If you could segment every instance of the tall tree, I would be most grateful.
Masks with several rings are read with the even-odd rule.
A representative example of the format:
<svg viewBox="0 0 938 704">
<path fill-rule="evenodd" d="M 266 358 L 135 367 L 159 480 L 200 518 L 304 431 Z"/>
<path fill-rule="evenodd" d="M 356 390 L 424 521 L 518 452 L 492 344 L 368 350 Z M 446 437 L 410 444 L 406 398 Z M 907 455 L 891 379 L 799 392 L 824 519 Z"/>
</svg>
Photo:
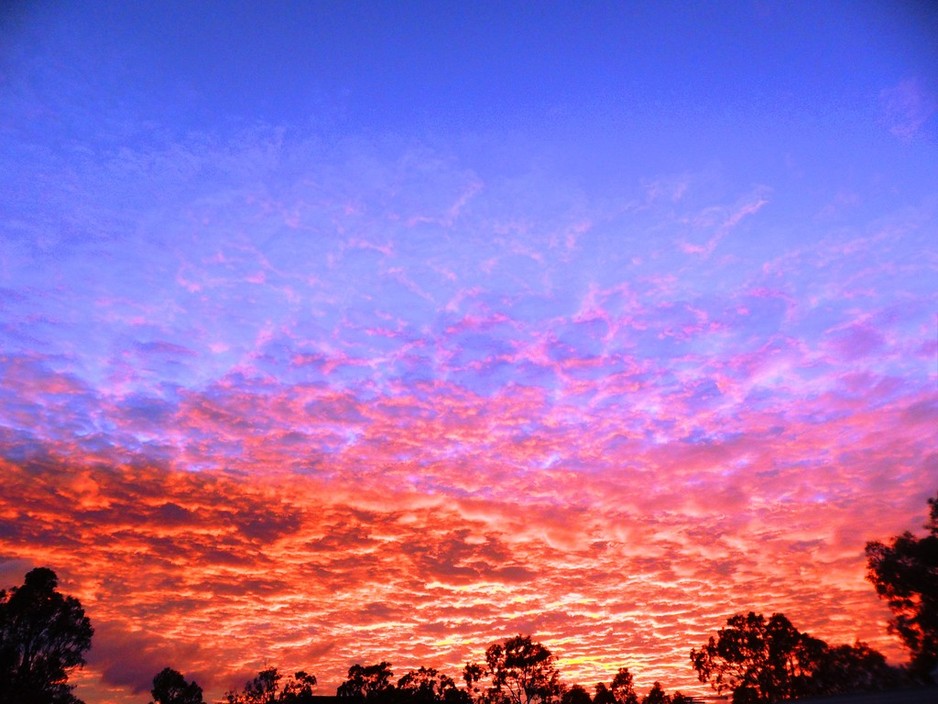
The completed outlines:
<svg viewBox="0 0 938 704">
<path fill-rule="evenodd" d="M 638 704 L 638 698 L 634 686 L 634 678 L 627 667 L 621 667 L 614 677 L 610 685 L 609 689 L 614 699 L 617 704 Z"/>
<path fill-rule="evenodd" d="M 312 674 L 302 670 L 295 673 L 284 686 L 281 692 L 278 700 L 279 704 L 312 704 L 315 700 L 313 690 L 317 683 L 317 678 Z"/>
<path fill-rule="evenodd" d="M 858 642 L 854 645 L 842 645 L 827 648 L 812 679 L 810 687 L 812 693 L 820 695 L 831 695 L 863 691 L 872 691 L 890 689 L 901 685 L 906 678 L 903 670 L 888 665 L 883 655 L 862 642 Z"/>
<path fill-rule="evenodd" d="M 650 691 L 642 700 L 642 704 L 671 704 L 671 698 L 664 690 L 660 682 L 655 681 Z"/>
<path fill-rule="evenodd" d="M 893 614 L 889 628 L 899 636 L 911 653 L 910 671 L 920 679 L 933 682 L 938 666 L 938 494 L 929 500 L 929 521 L 924 525 L 929 534 L 920 538 L 907 531 L 885 544 L 879 541 L 867 542 L 868 578 L 873 584 L 880 597 L 886 600 Z"/>
<path fill-rule="evenodd" d="M 241 692 L 230 691 L 225 694 L 225 701 L 229 704 L 273 704 L 277 701 L 279 682 L 282 677 L 277 668 L 268 668 L 261 671 L 253 678 L 246 682 Z"/>
<path fill-rule="evenodd" d="M 432 668 L 421 667 L 417 670 L 411 671 L 400 678 L 397 685 L 397 691 L 403 701 L 415 704 L 468 704 L 468 693 L 458 689 L 453 679 Z"/>
<path fill-rule="evenodd" d="M 253 678 L 245 683 L 243 690 L 226 692 L 224 700 L 227 704 L 310 704 L 314 701 L 313 688 L 317 682 L 316 677 L 304 671 L 298 671 L 288 679 L 281 690 L 280 683 L 283 677 L 277 668 L 273 667 L 261 671 Z"/>
<path fill-rule="evenodd" d="M 491 679 L 492 686 L 488 694 L 492 700 L 501 704 L 546 704 L 558 701 L 561 694 L 560 674 L 555 665 L 553 655 L 543 644 L 533 641 L 531 637 L 519 635 L 506 640 L 504 644 L 495 643 L 486 650 L 486 673 Z"/>
<path fill-rule="evenodd" d="M 355 664 L 348 670 L 348 678 L 337 689 L 337 695 L 341 697 L 350 697 L 371 701 L 388 701 L 394 693 L 394 686 L 391 681 L 393 674 L 391 663 L 383 661 L 377 664 L 366 666 Z"/>
<path fill-rule="evenodd" d="M 593 704 L 616 704 L 615 697 L 607 685 L 602 682 L 600 682 L 595 685 L 593 700 Z"/>
<path fill-rule="evenodd" d="M 592 699 L 589 693 L 585 688 L 578 684 L 575 684 L 564 690 L 561 700 L 561 704 L 592 704 Z"/>
<path fill-rule="evenodd" d="M 204 704 L 203 690 L 195 681 L 187 682 L 181 673 L 170 667 L 166 667 L 153 678 L 153 686 L 151 692 L 153 699 L 152 704 Z"/>
<path fill-rule="evenodd" d="M 897 684 L 901 678 L 899 671 L 887 665 L 884 656 L 862 643 L 832 647 L 823 641 L 800 632 L 781 614 L 773 614 L 769 620 L 752 612 L 731 617 L 724 628 L 700 650 L 692 650 L 689 656 L 701 682 L 710 682 L 717 692 L 732 691 L 734 703 L 773 702 L 813 695 L 826 695 L 885 689 Z"/>
<path fill-rule="evenodd" d="M 701 682 L 709 682 L 719 694 L 732 690 L 734 703 L 772 702 L 804 695 L 810 691 L 808 685 L 826 646 L 824 642 L 797 631 L 783 614 L 775 614 L 767 621 L 762 615 L 751 612 L 747 615 L 738 614 L 728 619 L 726 628 L 720 630 L 716 639 L 712 637 L 702 649 L 690 651 L 690 658 Z"/>
<path fill-rule="evenodd" d="M 81 704 L 72 693 L 73 686 L 67 683 L 69 672 L 84 665 L 84 654 L 90 647 L 94 630 L 80 603 L 76 598 L 59 594 L 57 576 L 51 569 L 40 567 L 27 572 L 22 586 L 0 591 L 0 701 L 21 704 Z"/>
<path fill-rule="evenodd" d="M 482 681 L 486 674 L 486 667 L 476 662 L 467 662 L 463 671 L 463 678 L 465 682 L 467 695 L 472 702 L 483 702 L 487 697 L 487 693 L 483 692 L 482 687 Z"/>
</svg>

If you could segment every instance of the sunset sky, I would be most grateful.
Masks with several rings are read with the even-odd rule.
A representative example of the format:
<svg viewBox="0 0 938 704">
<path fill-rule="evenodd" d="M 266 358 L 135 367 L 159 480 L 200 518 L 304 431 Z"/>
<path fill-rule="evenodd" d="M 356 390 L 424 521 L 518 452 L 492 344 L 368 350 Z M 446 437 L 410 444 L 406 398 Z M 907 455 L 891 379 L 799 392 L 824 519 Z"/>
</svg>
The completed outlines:
<svg viewBox="0 0 938 704">
<path fill-rule="evenodd" d="M 669 691 L 705 694 L 687 658 L 736 611 L 784 612 L 798 628 L 835 644 L 865 640 L 899 664 L 906 658 L 865 575 L 864 542 L 920 528 L 938 484 L 938 21 L 938 12 L 926 2 L 386 2 L 37 2 L 0 12 L 0 588 L 20 584 L 29 568 L 48 565 L 85 608 L 97 632 L 76 692 L 88 704 L 145 703 L 153 675 L 168 664 L 200 682 L 211 701 L 266 666 L 315 672 L 321 694 L 332 694 L 352 664 L 391 660 L 396 677 L 425 664 L 455 678 L 493 642 L 528 633 L 554 651 L 565 682 L 592 686 L 628 666 L 643 696 L 657 679 Z"/>
</svg>

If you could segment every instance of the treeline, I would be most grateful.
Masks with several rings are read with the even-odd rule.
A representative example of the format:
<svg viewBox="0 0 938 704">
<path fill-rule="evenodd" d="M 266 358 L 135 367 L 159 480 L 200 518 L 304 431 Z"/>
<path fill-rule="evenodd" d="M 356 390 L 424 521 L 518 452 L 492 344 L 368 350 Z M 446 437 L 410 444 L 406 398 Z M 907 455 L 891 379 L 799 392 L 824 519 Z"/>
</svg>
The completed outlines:
<svg viewBox="0 0 938 704">
<path fill-rule="evenodd" d="M 834 646 L 797 630 L 783 614 L 736 614 L 705 644 L 689 651 L 690 664 L 701 682 L 710 684 L 718 694 L 731 692 L 733 704 L 766 704 L 803 697 L 889 689 L 910 684 L 935 682 L 938 672 L 938 495 L 929 500 L 928 534 L 920 539 L 908 531 L 886 543 L 871 540 L 866 547 L 868 578 L 893 612 L 890 628 L 908 648 L 911 660 L 903 667 L 888 666 L 884 656 L 863 643 Z M 466 663 L 460 683 L 432 668 L 412 670 L 395 681 L 390 662 L 352 666 L 335 695 L 351 704 L 689 704 L 692 700 L 679 692 L 669 694 L 658 682 L 642 697 L 635 689 L 632 673 L 623 666 L 609 683 L 598 683 L 590 690 L 580 684 L 564 684 L 551 650 L 529 636 L 519 635 L 487 647 L 483 661 Z M 57 591 L 57 577 L 51 569 L 42 567 L 27 572 L 23 585 L 0 591 L 0 704 L 81 704 L 68 681 L 69 673 L 85 664 L 84 653 L 90 648 L 94 630 L 78 600 Z M 224 704 L 318 704 L 315 675 L 302 670 L 286 677 L 276 668 L 268 668 L 223 698 Z M 153 677 L 152 704 L 205 704 L 201 687 L 169 666 Z"/>
<path fill-rule="evenodd" d="M 385 661 L 367 666 L 356 664 L 349 669 L 347 679 L 337 687 L 336 697 L 351 704 L 691 704 L 693 699 L 677 692 L 670 696 L 657 681 L 645 696 L 639 696 L 628 668 L 621 668 L 610 683 L 596 683 L 593 694 L 579 684 L 569 686 L 562 682 L 554 657 L 548 648 L 527 636 L 519 635 L 490 646 L 485 653 L 485 662 L 469 662 L 462 672 L 463 686 L 458 686 L 455 680 L 433 668 L 422 667 L 408 672 L 395 682 L 391 663 Z M 315 678 L 300 672 L 287 680 L 283 688 L 277 686 L 281 676 L 276 668 L 268 668 L 247 682 L 242 690 L 228 692 L 223 700 L 227 704 L 314 704 L 317 700 L 310 687 L 301 691 L 297 684 L 304 676 L 306 684 L 315 684 Z M 204 704 L 199 698 L 168 698 L 165 691 L 153 689 L 155 704 Z M 174 673 L 175 679 L 192 687 L 195 683 L 186 683 L 179 673 Z"/>
</svg>

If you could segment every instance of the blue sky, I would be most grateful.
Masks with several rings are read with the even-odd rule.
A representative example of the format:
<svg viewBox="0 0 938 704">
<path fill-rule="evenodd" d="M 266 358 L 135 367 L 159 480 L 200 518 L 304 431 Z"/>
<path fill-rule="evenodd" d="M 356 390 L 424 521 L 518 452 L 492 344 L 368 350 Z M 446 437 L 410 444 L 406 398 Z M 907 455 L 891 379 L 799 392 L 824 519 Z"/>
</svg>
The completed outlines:
<svg viewBox="0 0 938 704">
<path fill-rule="evenodd" d="M 219 694 L 268 663 L 314 670 L 328 693 L 354 661 L 435 666 L 451 674 L 499 637 L 530 631 L 554 649 L 569 680 L 592 684 L 628 664 L 639 683 L 701 693 L 685 655 L 736 610 L 784 611 L 797 626 L 836 643 L 865 639 L 897 661 L 904 657 L 864 576 L 863 543 L 917 525 L 936 482 L 936 226 L 938 222 L 938 19 L 927 3 L 45 3 L 0 14 L 0 459 L 9 482 L 0 491 L 0 576 L 12 585 L 30 565 L 49 564 L 88 607 L 99 634 L 78 694 L 91 704 L 127 701 L 170 659 Z"/>
</svg>

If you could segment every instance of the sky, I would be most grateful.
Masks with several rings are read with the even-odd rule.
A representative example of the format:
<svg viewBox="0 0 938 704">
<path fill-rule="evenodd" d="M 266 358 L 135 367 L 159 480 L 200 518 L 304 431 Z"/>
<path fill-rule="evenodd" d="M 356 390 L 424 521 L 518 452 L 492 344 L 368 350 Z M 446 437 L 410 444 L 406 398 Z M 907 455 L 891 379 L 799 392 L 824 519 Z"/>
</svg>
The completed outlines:
<svg viewBox="0 0 938 704">
<path fill-rule="evenodd" d="M 425 665 L 456 677 L 491 644 L 521 633 L 552 649 L 565 682 L 592 685 L 629 666 L 641 695 L 658 679 L 667 690 L 707 695 L 687 657 L 736 612 L 785 613 L 797 628 L 835 644 L 864 640 L 900 664 L 906 657 L 865 574 L 864 544 L 922 526 L 938 476 L 938 16 L 926 2 L 867 2 L 176 2 L 36 2 L 0 9 L 0 587 L 14 586 L 35 566 L 50 566 L 87 611 L 96 633 L 75 693 L 89 704 L 146 701 L 154 673 L 172 665 L 217 698 L 266 666 L 312 671 L 330 695 L 352 664 L 391 660 L 396 677 Z"/>
</svg>

